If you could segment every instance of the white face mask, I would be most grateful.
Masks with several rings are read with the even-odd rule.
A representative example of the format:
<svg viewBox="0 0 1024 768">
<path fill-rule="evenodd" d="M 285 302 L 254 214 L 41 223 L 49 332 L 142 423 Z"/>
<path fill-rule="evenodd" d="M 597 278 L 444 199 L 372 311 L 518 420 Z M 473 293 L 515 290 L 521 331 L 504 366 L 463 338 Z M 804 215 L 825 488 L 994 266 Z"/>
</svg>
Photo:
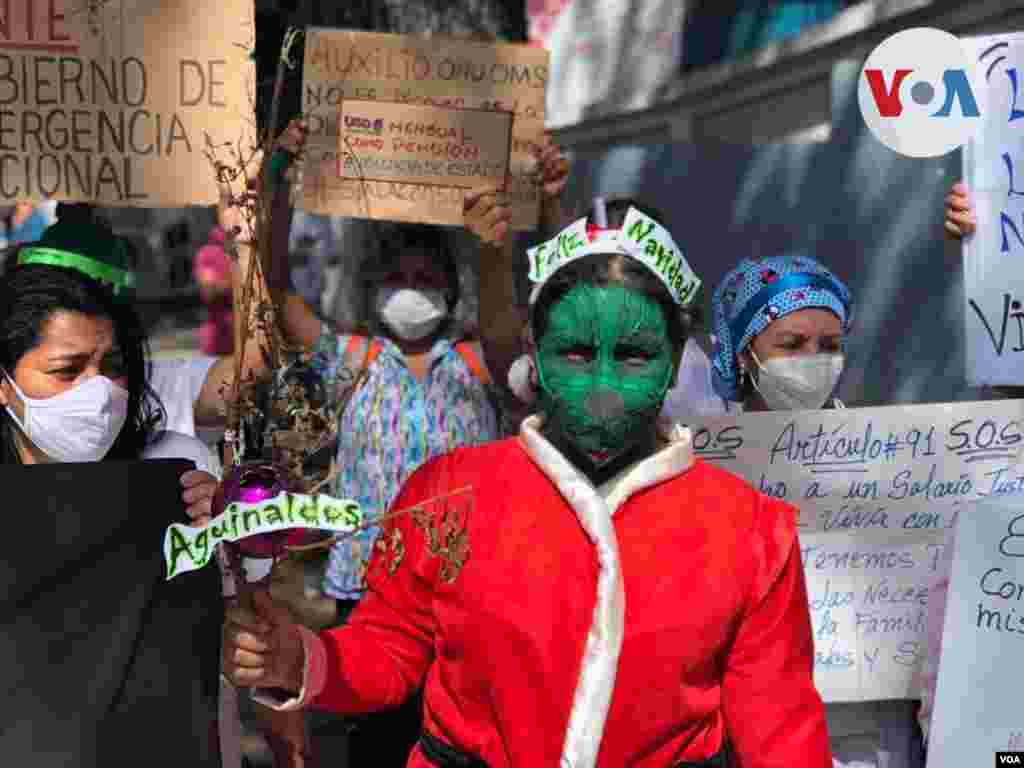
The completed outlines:
<svg viewBox="0 0 1024 768">
<path fill-rule="evenodd" d="M 26 437 L 41 451 L 56 462 L 89 462 L 101 460 L 114 444 L 126 420 L 129 394 L 106 377 L 97 375 L 61 394 L 46 399 L 28 398 L 9 375 L 4 374 L 23 403 L 24 418 L 20 419 L 10 405 L 5 408 Z"/>
<path fill-rule="evenodd" d="M 825 404 L 832 393 L 844 368 L 845 357 L 841 354 L 822 354 L 774 357 L 762 364 L 751 348 L 751 353 L 760 373 L 752 379 L 754 386 L 761 395 L 768 407 L 773 410 L 818 410 Z"/>
<path fill-rule="evenodd" d="M 415 288 L 383 286 L 377 290 L 375 301 L 376 311 L 388 328 L 405 341 L 417 341 L 430 335 L 437 329 L 448 314 L 447 303 L 442 292 L 436 289 L 420 290 Z"/>
</svg>

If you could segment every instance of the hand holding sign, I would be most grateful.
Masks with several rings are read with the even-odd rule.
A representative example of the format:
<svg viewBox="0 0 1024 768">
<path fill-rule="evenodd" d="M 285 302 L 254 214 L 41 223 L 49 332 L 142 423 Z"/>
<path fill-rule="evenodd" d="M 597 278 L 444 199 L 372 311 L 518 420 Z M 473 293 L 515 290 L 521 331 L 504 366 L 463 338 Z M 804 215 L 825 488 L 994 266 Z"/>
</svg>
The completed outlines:
<svg viewBox="0 0 1024 768">
<path fill-rule="evenodd" d="M 958 240 L 970 235 L 976 230 L 976 216 L 966 186 L 962 181 L 953 185 L 945 199 L 944 220 L 944 226 L 947 236 L 953 239 Z"/>
<path fill-rule="evenodd" d="M 279 688 L 294 692 L 300 691 L 303 684 L 304 652 L 299 629 L 284 606 L 276 602 L 266 592 L 258 591 L 253 593 L 250 607 L 236 606 L 228 609 L 224 625 L 222 666 L 224 674 L 232 684 L 244 687 Z"/>
<path fill-rule="evenodd" d="M 186 511 L 194 526 L 203 526 L 210 521 L 212 500 L 217 490 L 219 483 L 215 477 L 209 473 L 199 470 L 192 470 L 182 475 L 180 482 L 184 489 L 183 500 L 188 506 Z"/>
<path fill-rule="evenodd" d="M 559 197 L 564 189 L 568 180 L 570 168 L 570 164 L 563 154 L 561 148 L 554 142 L 549 133 L 545 133 L 540 144 L 531 148 L 531 154 L 536 158 L 537 164 L 536 178 L 542 189 L 542 202 Z"/>
<path fill-rule="evenodd" d="M 497 245 L 503 242 L 511 225 L 513 213 L 507 197 L 500 194 L 496 188 L 481 187 L 465 194 L 463 212 L 464 218 L 463 225 L 486 245 Z M 532 176 L 542 193 L 542 205 L 559 198 L 567 183 L 571 165 L 563 154 L 561 148 L 553 142 L 550 134 L 545 133 L 541 142 L 530 150 L 536 162 L 536 167 Z M 561 222 L 544 222 L 557 228 Z"/>
<path fill-rule="evenodd" d="M 509 230 L 512 214 L 510 208 L 497 189 L 491 188 L 481 188 L 466 193 L 464 204 L 464 227 L 477 236 L 484 245 L 498 247 L 504 242 Z"/>
</svg>

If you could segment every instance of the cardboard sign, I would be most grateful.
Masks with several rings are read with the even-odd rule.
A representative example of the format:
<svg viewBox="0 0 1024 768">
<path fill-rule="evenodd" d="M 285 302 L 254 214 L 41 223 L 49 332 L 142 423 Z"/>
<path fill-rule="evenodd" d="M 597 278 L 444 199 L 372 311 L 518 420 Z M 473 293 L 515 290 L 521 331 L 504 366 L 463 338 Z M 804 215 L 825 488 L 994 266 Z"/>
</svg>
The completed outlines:
<svg viewBox="0 0 1024 768">
<path fill-rule="evenodd" d="M 76 3 L 66 0 L 13 0 L 0 4 L 0 200 L 7 202 L 49 199 L 93 202 L 107 205 L 155 207 L 214 203 L 218 198 L 214 168 L 204 153 L 208 142 L 251 146 L 253 133 L 252 62 L 247 58 L 255 40 L 252 0 L 227 0 L 213 4 L 198 0 L 113 0 L 101 3 Z"/>
<path fill-rule="evenodd" d="M 815 678 L 825 701 L 918 698 L 926 631 L 925 606 L 946 532 L 962 516 L 970 516 L 981 499 L 1024 499 L 1024 400 L 1001 401 L 800 412 L 747 413 L 691 425 L 696 455 L 741 476 L 764 493 L 792 502 L 800 510 L 800 533 L 816 646 Z"/>
<path fill-rule="evenodd" d="M 1024 750 L 1024 711 L 1020 704 L 1020 671 L 1024 662 L 1024 504 L 1017 498 L 981 504 L 959 521 L 944 625 L 934 712 L 929 737 L 928 768 L 957 768 L 968 765 L 998 764 L 992 758 L 997 751 Z"/>
<path fill-rule="evenodd" d="M 513 113 L 509 192 L 515 230 L 536 228 L 539 215 L 539 188 L 527 175 L 536 167 L 530 151 L 543 137 L 545 89 L 548 77 L 548 53 L 532 46 L 480 42 L 436 36 L 409 36 L 318 28 L 309 28 L 306 35 L 302 110 L 310 126 L 298 205 L 308 211 L 321 214 L 439 224 L 462 225 L 464 190 L 456 187 L 415 184 L 396 180 L 364 181 L 339 177 L 339 119 L 342 100 L 358 99 L 463 109 L 482 109 Z"/>
<path fill-rule="evenodd" d="M 346 99 L 342 103 L 339 121 L 340 132 L 338 174 L 342 178 L 361 181 L 380 181 L 470 189 L 481 186 L 505 187 L 508 170 L 513 115 L 509 112 L 469 110 Z"/>
<path fill-rule="evenodd" d="M 977 231 L 964 241 L 965 315 L 968 384 L 979 386 L 992 384 L 1019 385 L 1024 378 L 1024 257 L 1024 146 L 1020 141 L 1024 124 L 1024 80 L 1017 75 L 1024 71 L 1024 33 L 971 38 L 964 41 L 985 90 L 976 96 L 983 107 L 978 138 L 963 148 L 964 177 L 976 210 Z"/>
</svg>

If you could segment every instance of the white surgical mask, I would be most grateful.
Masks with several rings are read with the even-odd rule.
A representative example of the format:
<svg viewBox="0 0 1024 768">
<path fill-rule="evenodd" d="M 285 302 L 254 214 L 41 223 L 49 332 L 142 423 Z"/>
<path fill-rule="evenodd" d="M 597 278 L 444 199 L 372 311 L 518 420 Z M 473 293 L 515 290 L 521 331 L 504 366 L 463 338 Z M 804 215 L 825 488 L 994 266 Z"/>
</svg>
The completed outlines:
<svg viewBox="0 0 1024 768">
<path fill-rule="evenodd" d="M 20 420 L 13 408 L 8 405 L 6 409 L 19 428 L 36 447 L 55 462 L 89 462 L 101 460 L 114 444 L 126 420 L 129 394 L 106 377 L 97 375 L 61 394 L 45 399 L 30 398 L 24 394 L 10 376 L 5 374 L 23 404 L 23 416 Z"/>
<path fill-rule="evenodd" d="M 843 354 L 824 354 L 785 356 L 772 358 L 762 364 L 751 348 L 752 356 L 759 369 L 759 375 L 753 378 L 753 384 L 771 410 L 820 410 L 832 393 L 843 370 L 845 359 Z"/>
<path fill-rule="evenodd" d="M 388 328 L 405 341 L 417 341 L 430 335 L 438 328 L 448 314 L 447 303 L 442 292 L 435 289 L 423 290 L 405 287 L 382 286 L 377 291 L 375 302 L 376 311 Z"/>
</svg>

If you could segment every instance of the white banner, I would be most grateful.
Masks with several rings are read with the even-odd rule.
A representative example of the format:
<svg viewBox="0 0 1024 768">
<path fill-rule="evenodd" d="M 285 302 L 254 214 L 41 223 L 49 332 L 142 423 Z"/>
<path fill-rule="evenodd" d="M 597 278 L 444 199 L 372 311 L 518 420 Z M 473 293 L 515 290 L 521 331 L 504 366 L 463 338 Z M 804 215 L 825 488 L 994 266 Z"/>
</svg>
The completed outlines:
<svg viewBox="0 0 1024 768">
<path fill-rule="evenodd" d="M 969 38 L 964 42 L 984 89 L 978 100 L 983 106 L 981 132 L 963 151 L 964 176 L 977 211 L 978 231 L 964 242 L 965 308 L 968 382 L 973 385 L 1000 384 L 1017 385 L 1024 379 L 1024 201 L 1024 34 L 1014 34 Z"/>
<path fill-rule="evenodd" d="M 992 758 L 997 751 L 1024 751 L 1024 711 L 1020 697 L 1022 668 L 1024 663 L 1024 505 L 1018 499 L 982 504 L 958 523 L 953 566 L 946 611 L 936 697 L 928 750 L 928 768 L 957 768 L 997 764 Z"/>
<path fill-rule="evenodd" d="M 1024 443 L 1024 400 L 997 401 L 830 410 L 810 412 L 763 412 L 709 420 L 694 429 L 695 454 L 743 477 L 765 493 L 798 505 L 802 532 L 837 532 L 862 530 L 925 531 L 950 527 L 963 504 L 990 496 L 1024 495 L 1024 467 L 1017 467 Z"/>
<path fill-rule="evenodd" d="M 800 511 L 800 535 L 816 645 L 815 676 L 826 701 L 918 698 L 918 676 L 924 648 L 926 602 L 946 530 L 978 499 L 1024 497 L 1024 466 L 1019 462 L 1024 441 L 1024 400 L 999 401 L 818 411 L 749 413 L 693 425 L 695 454 L 742 477 L 763 492 L 794 504 Z"/>
<path fill-rule="evenodd" d="M 681 65 L 683 33 L 686 3 L 674 0 L 529 0 L 530 41 L 541 44 L 551 52 L 551 77 L 547 97 L 548 124 L 557 127 L 569 125 L 594 117 L 638 110 L 651 106 L 663 88 L 677 76 Z"/>
</svg>

